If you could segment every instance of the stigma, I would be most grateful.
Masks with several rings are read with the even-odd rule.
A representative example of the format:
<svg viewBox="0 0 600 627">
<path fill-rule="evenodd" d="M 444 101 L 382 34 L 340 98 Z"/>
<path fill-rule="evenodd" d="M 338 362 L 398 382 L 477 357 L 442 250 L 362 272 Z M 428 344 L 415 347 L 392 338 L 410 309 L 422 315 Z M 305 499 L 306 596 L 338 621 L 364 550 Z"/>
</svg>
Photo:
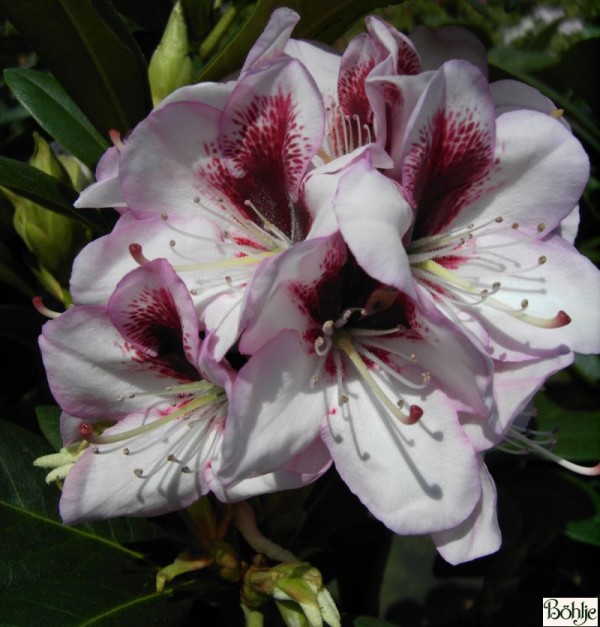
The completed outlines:
<svg viewBox="0 0 600 627">
<path fill-rule="evenodd" d="M 538 238 L 547 229 L 543 223 L 538 224 L 533 233 L 521 237 L 513 234 L 521 228 L 518 223 L 507 224 L 502 215 L 478 226 L 470 224 L 465 227 L 446 233 L 420 238 L 410 243 L 408 250 L 413 277 L 439 301 L 465 308 L 488 307 L 505 313 L 529 325 L 544 329 L 556 329 L 570 324 L 572 318 L 562 309 L 549 318 L 530 313 L 534 309 L 536 295 L 545 293 L 546 278 L 540 270 L 549 261 L 544 254 L 534 258 L 527 264 L 522 264 L 510 255 L 510 248 L 517 246 L 526 250 L 529 242 Z M 515 306 L 512 302 L 516 291 L 526 296 Z M 498 237 L 496 242 L 488 236 Z"/>
</svg>

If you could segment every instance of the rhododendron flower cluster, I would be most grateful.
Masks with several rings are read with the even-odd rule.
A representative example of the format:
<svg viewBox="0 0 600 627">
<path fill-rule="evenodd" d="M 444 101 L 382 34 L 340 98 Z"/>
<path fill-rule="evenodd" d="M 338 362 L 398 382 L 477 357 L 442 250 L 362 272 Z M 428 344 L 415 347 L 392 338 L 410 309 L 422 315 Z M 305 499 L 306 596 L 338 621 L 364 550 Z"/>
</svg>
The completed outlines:
<svg viewBox="0 0 600 627">
<path fill-rule="evenodd" d="M 80 195 L 77 207 L 114 207 L 121 215 L 112 232 L 88 245 L 76 259 L 70 285 L 74 306 L 45 325 L 40 342 L 51 388 L 62 409 L 63 444 L 73 453 L 60 505 L 65 523 L 122 515 L 149 516 L 184 508 L 208 492 L 228 502 L 312 483 L 332 466 L 373 515 L 398 534 L 430 534 L 443 558 L 455 564 L 496 551 L 500 544 L 494 483 L 484 463 L 484 452 L 508 439 L 527 449 L 540 449 L 513 425 L 547 377 L 572 362 L 574 352 L 599 352 L 599 271 L 573 247 L 579 199 L 588 176 L 588 158 L 553 104 L 531 87 L 510 80 L 489 84 L 483 47 L 467 32 L 453 27 L 434 32 L 419 28 L 410 39 L 376 17 L 366 19 L 366 32 L 352 40 L 343 54 L 290 37 L 298 15 L 278 8 L 235 79 L 180 88 L 165 99 L 125 139 L 117 136 L 97 167 L 97 181 Z"/>
</svg>

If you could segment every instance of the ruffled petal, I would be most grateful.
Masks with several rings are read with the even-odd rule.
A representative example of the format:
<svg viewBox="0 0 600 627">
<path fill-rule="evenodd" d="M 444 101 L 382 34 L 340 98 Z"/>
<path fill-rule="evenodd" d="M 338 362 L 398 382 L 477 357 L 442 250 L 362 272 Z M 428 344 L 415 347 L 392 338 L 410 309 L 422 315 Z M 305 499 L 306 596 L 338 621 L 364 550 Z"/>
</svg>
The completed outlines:
<svg viewBox="0 0 600 627">
<path fill-rule="evenodd" d="M 120 150 L 113 146 L 105 152 L 98 163 L 96 171 L 96 182 L 84 189 L 77 200 L 73 205 L 77 208 L 102 208 L 107 207 L 120 208 L 127 207 L 121 193 L 119 178 L 118 179 L 119 172 Z"/>
<path fill-rule="evenodd" d="M 347 381 L 348 402 L 338 409 L 336 399 L 332 399 L 326 421 L 321 430 L 321 435 L 328 447 L 340 476 L 374 516 L 396 533 L 405 534 L 438 531 L 460 523 L 472 512 L 480 497 L 480 484 L 476 455 L 461 429 L 451 403 L 436 389 L 418 399 L 424 409 L 422 421 L 410 426 L 404 425 L 381 408 L 361 379 Z M 385 392 L 391 395 L 382 378 L 378 380 Z"/>
<path fill-rule="evenodd" d="M 340 180 L 334 206 L 341 234 L 361 267 L 371 276 L 383 283 L 397 288 L 409 295 L 414 295 L 414 287 L 407 255 L 403 242 L 403 238 L 410 228 L 413 214 L 398 185 L 377 171 L 368 161 L 363 159 L 345 171 Z"/>
<path fill-rule="evenodd" d="M 267 62 L 282 55 L 293 29 L 301 17 L 295 12 L 287 8 L 283 7 L 275 10 L 272 14 L 266 27 L 249 52 L 241 71 L 241 75 L 257 65 Z"/>
<path fill-rule="evenodd" d="M 573 360 L 573 352 L 564 352 L 563 354 L 547 356 L 520 362 L 496 362 L 493 381 L 496 412 L 490 415 L 480 415 L 460 414 L 461 423 L 472 444 L 476 450 L 483 451 L 499 444 L 504 438 L 508 430 L 511 426 L 527 408 L 530 401 L 543 385 L 549 376 L 568 366 Z"/>
<path fill-rule="evenodd" d="M 246 478 L 225 488 L 210 469 L 206 474 L 208 483 L 211 489 L 221 501 L 228 502 L 243 500 L 259 495 L 285 490 L 300 488 L 314 482 L 330 468 L 332 461 L 328 450 L 320 438 L 316 438 L 313 443 L 309 445 L 294 457 L 284 466 L 268 474 Z"/>
<path fill-rule="evenodd" d="M 215 202 L 216 192 L 204 183 L 198 173 L 212 158 L 216 145 L 221 112 L 214 107 L 194 102 L 173 102 L 156 110 L 135 128 L 123 149 L 120 166 L 121 189 L 127 204 L 137 217 L 159 216 L 164 213 L 180 215 L 195 215 L 200 210 L 194 199 L 200 195 L 203 203 Z"/>
<path fill-rule="evenodd" d="M 326 105 L 333 106 L 337 101 L 337 84 L 340 67 L 341 57 L 337 51 L 323 44 L 298 40 L 290 40 L 285 47 L 285 55 L 298 60 L 305 66 L 316 84 Z"/>
<path fill-rule="evenodd" d="M 149 262 L 127 274 L 118 284 L 108 303 L 108 311 L 113 324 L 127 342 L 139 350 L 154 357 L 162 356 L 163 360 L 174 360 L 183 358 L 182 351 L 190 364 L 198 364 L 200 345 L 198 319 L 188 290 L 177 274 L 166 260 L 158 259 Z M 186 370 L 190 365 L 185 363 Z M 164 351 L 168 355 L 161 355 Z"/>
<path fill-rule="evenodd" d="M 486 79 L 475 67 L 465 61 L 451 61 L 444 64 L 429 83 L 409 121 L 404 149 L 402 176 L 402 184 L 417 213 L 412 238 L 435 235 L 462 215 L 463 208 L 480 195 L 482 186 L 493 164 L 495 129 L 495 111 Z"/>
<path fill-rule="evenodd" d="M 240 351 L 246 354 L 253 354 L 263 345 L 284 329 L 292 329 L 302 334 L 313 323 L 308 314 L 305 303 L 311 299 L 310 290 L 325 273 L 339 271 L 346 258 L 347 252 L 341 237 L 337 233 L 329 237 L 317 238 L 299 243 L 275 257 L 262 262 L 249 285 L 242 326 L 244 330 L 239 343 Z"/>
<path fill-rule="evenodd" d="M 298 198 L 301 181 L 311 160 L 320 148 L 323 140 L 325 113 L 321 97 L 312 79 L 301 64 L 294 59 L 277 59 L 250 71 L 239 81 L 228 102 L 221 121 L 220 148 L 226 164 L 207 173 L 217 188 L 234 202 L 241 212 L 255 218 L 247 205 L 248 201 L 270 222 L 296 242 L 308 230 L 308 219 L 302 207 L 290 207 Z"/>
<path fill-rule="evenodd" d="M 233 388 L 223 442 L 223 459 L 216 474 L 226 487 L 247 478 L 270 473 L 290 463 L 293 457 L 312 444 L 318 433 L 320 422 L 324 415 L 324 398 L 310 388 L 310 381 L 316 366 L 314 356 L 307 354 L 303 341 L 292 331 L 283 331 L 256 353 L 240 371 Z"/>
<path fill-rule="evenodd" d="M 481 468 L 480 472 L 481 482 L 481 499 L 470 516 L 460 524 L 454 528 L 433 533 L 432 538 L 440 555 L 447 561 L 453 565 L 469 561 L 495 552 L 501 547 L 501 534 L 497 519 L 496 504 L 496 489 L 492 478 L 483 462 L 480 460 Z"/>
<path fill-rule="evenodd" d="M 477 196 L 472 198 L 448 226 L 454 228 L 473 222 L 480 224 L 502 216 L 508 225 L 514 221 L 527 228 L 535 229 L 542 222 L 548 231 L 555 229 L 577 204 L 589 176 L 589 161 L 581 145 L 562 124 L 545 114 L 534 111 L 520 110 L 503 114 L 496 120 L 496 144 L 494 166 Z"/>
<path fill-rule="evenodd" d="M 436 70 L 444 63 L 453 59 L 460 59 L 468 61 L 474 65 L 487 77 L 488 69 L 486 50 L 481 41 L 465 28 L 454 26 L 445 26 L 434 30 L 423 26 L 417 26 L 410 35 L 410 39 L 413 43 L 421 59 L 423 70 Z"/>
<path fill-rule="evenodd" d="M 162 400 L 159 395 L 167 386 L 189 381 L 188 373 L 181 374 L 177 369 L 165 367 L 163 362 L 137 350 L 127 342 L 115 328 L 105 308 L 93 306 L 80 306 L 68 310 L 58 318 L 45 323 L 39 342 L 50 387 L 54 396 L 62 409 L 70 415 L 93 420 L 119 420 L 135 410 L 142 410 L 153 405 L 168 407 L 169 399 Z"/>
</svg>

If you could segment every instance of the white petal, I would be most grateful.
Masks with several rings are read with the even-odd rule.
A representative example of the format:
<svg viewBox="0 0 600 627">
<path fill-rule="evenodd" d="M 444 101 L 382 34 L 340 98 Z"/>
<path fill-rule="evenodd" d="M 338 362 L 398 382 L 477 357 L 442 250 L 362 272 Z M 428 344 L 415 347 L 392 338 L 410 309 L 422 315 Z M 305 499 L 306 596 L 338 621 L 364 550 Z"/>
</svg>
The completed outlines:
<svg viewBox="0 0 600 627">
<path fill-rule="evenodd" d="M 360 380 L 355 379 L 347 383 L 348 402 L 341 406 L 333 399 L 321 434 L 330 451 L 340 476 L 371 512 L 376 517 L 396 533 L 405 534 L 423 533 L 445 529 L 461 522 L 472 512 L 480 496 L 479 478 L 475 453 L 461 429 L 451 403 L 439 392 L 435 390 L 417 398 L 424 411 L 422 421 L 410 426 L 403 425 L 384 408 Z M 383 389 L 392 397 L 393 390 L 386 389 L 384 380 L 377 378 Z"/>
<path fill-rule="evenodd" d="M 87 520 L 111 518 L 118 516 L 153 516 L 185 508 L 206 492 L 207 488 L 202 478 L 205 466 L 219 447 L 222 429 L 217 425 L 207 429 L 202 421 L 190 426 L 190 420 L 181 419 L 164 425 L 155 430 L 123 442 L 98 446 L 98 453 L 94 453 L 92 448 L 87 449 L 67 476 L 60 505 L 61 514 L 65 523 L 72 524 Z M 112 435 L 133 429 L 146 422 L 145 415 L 140 414 L 129 417 L 103 433 Z M 177 461 L 168 461 L 169 455 L 174 455 Z"/>
<path fill-rule="evenodd" d="M 482 491 L 481 498 L 475 509 L 467 519 L 454 528 L 434 533 L 432 537 L 441 556 L 451 564 L 457 564 L 472 560 L 496 552 L 501 546 L 501 535 L 497 520 L 496 505 L 496 490 L 493 480 L 482 460 L 481 463 L 481 481 Z"/>
</svg>

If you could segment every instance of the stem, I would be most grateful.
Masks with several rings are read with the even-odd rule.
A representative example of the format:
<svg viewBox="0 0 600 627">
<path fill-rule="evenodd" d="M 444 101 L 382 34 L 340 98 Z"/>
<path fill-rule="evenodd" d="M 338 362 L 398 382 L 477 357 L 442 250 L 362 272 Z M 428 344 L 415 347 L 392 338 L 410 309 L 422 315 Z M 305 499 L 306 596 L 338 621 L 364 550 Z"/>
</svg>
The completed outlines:
<svg viewBox="0 0 600 627">
<path fill-rule="evenodd" d="M 201 60 L 206 61 L 212 53 L 239 13 L 238 7 L 233 3 L 222 15 L 215 26 L 202 43 L 200 47 L 199 54 Z"/>
</svg>

